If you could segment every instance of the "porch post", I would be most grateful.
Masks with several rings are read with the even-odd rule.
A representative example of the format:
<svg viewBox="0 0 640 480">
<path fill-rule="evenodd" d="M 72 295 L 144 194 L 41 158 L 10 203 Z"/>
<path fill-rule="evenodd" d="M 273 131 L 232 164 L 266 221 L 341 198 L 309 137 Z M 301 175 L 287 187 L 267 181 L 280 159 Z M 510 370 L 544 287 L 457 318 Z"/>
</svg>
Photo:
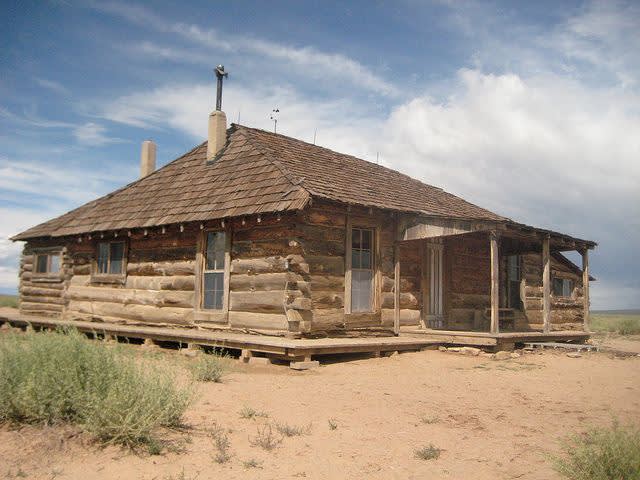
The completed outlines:
<svg viewBox="0 0 640 480">
<path fill-rule="evenodd" d="M 547 333 L 550 331 L 551 317 L 550 290 L 551 292 L 550 263 L 550 241 L 549 236 L 544 236 L 542 244 L 542 253 L 543 275 L 543 332 Z"/>
<path fill-rule="evenodd" d="M 499 333 L 499 257 L 498 234 L 493 231 L 490 234 L 490 240 L 491 282 L 491 319 L 490 332 L 495 334 Z"/>
<path fill-rule="evenodd" d="M 394 332 L 397 336 L 400 331 L 400 247 L 400 224 L 398 216 L 396 216 L 396 222 L 394 248 L 394 263 L 395 261 L 394 270 Z"/>
<path fill-rule="evenodd" d="M 586 332 L 590 332 L 590 307 L 589 284 L 589 264 L 588 249 L 586 248 L 581 251 L 582 259 L 583 281 L 583 330 Z"/>
</svg>

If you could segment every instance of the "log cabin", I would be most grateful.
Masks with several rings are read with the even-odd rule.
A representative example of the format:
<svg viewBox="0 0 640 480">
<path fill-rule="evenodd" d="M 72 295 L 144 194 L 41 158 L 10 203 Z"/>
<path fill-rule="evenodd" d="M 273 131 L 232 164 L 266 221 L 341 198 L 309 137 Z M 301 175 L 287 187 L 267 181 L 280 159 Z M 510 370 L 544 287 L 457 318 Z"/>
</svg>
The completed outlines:
<svg viewBox="0 0 640 480">
<path fill-rule="evenodd" d="M 589 331 L 589 251 L 596 243 L 512 220 L 391 169 L 286 136 L 227 122 L 224 112 L 218 108 L 210 114 L 208 140 L 156 171 L 154 142 L 146 141 L 142 145 L 140 178 L 122 188 L 14 236 L 12 240 L 25 242 L 20 264 L 19 304 L 20 314 L 78 322 L 137 325 L 163 328 L 237 331 L 294 337 L 340 336 L 367 333 L 397 335 L 402 327 L 430 331 L 499 332 Z M 582 254 L 582 267 L 577 266 L 561 253 L 574 250 Z"/>
</svg>

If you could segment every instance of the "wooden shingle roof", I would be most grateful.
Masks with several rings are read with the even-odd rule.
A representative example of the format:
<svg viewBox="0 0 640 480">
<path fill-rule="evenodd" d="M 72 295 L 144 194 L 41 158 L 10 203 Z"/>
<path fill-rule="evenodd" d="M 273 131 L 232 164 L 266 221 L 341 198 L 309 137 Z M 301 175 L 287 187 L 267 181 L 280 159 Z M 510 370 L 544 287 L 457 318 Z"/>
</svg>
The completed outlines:
<svg viewBox="0 0 640 480">
<path fill-rule="evenodd" d="M 303 209 L 313 196 L 344 203 L 438 216 L 478 220 L 505 221 L 509 220 L 437 188 L 425 184 L 399 172 L 347 155 L 285 136 L 234 124 L 227 132 L 227 144 L 212 163 L 206 163 L 207 146 L 206 142 L 149 175 L 107 195 L 51 220 L 29 229 L 12 238 L 18 240 L 49 236 L 53 237 L 111 230 L 138 228 L 272 212 Z"/>
</svg>

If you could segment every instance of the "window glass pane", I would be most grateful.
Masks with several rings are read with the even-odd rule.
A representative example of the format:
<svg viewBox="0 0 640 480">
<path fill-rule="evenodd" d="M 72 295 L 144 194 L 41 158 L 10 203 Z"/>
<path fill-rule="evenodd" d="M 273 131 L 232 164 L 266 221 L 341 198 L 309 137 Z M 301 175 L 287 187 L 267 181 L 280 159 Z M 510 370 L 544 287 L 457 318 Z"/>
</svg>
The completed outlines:
<svg viewBox="0 0 640 480">
<path fill-rule="evenodd" d="M 104 274 L 108 273 L 108 262 L 109 248 L 109 244 L 105 242 L 99 243 L 98 248 L 98 254 L 97 265 L 98 273 Z"/>
<path fill-rule="evenodd" d="M 553 278 L 553 294 L 556 296 L 562 296 L 563 294 L 563 283 L 562 279 L 557 278 Z"/>
<path fill-rule="evenodd" d="M 362 237 L 362 248 L 367 250 L 371 250 L 371 238 L 372 232 L 369 230 L 363 230 L 361 231 Z"/>
<path fill-rule="evenodd" d="M 372 268 L 371 263 L 371 251 L 369 250 L 362 250 L 361 253 L 361 264 L 360 268 L 365 269 L 370 269 Z"/>
<path fill-rule="evenodd" d="M 224 274 L 221 272 L 204 273 L 204 290 L 203 307 L 207 309 L 223 309 L 224 287 Z"/>
<path fill-rule="evenodd" d="M 360 249 L 362 244 L 361 241 L 361 235 L 362 231 L 359 229 L 352 229 L 352 249 Z"/>
<path fill-rule="evenodd" d="M 207 234 L 206 261 L 205 270 L 223 270 L 225 266 L 225 232 L 210 232 Z"/>
<path fill-rule="evenodd" d="M 358 249 L 352 249 L 352 269 L 354 269 L 361 268 L 360 259 L 360 250 Z"/>
<path fill-rule="evenodd" d="M 571 280 L 567 279 L 566 278 L 563 282 L 563 296 L 569 297 L 572 295 L 573 285 Z"/>
<path fill-rule="evenodd" d="M 124 247 L 124 243 L 120 242 L 115 242 L 110 244 L 110 263 L 109 274 L 119 274 L 123 273 L 123 265 Z"/>
<path fill-rule="evenodd" d="M 58 273 L 60 269 L 60 255 L 58 254 L 54 254 L 50 255 L 50 264 L 49 273 Z"/>
<path fill-rule="evenodd" d="M 370 270 L 354 270 L 352 273 L 352 299 L 351 310 L 354 312 L 367 312 L 372 310 L 372 298 L 373 272 Z"/>
<path fill-rule="evenodd" d="M 36 256 L 36 273 L 47 273 L 47 270 L 48 256 L 44 254 L 41 254 Z"/>
</svg>

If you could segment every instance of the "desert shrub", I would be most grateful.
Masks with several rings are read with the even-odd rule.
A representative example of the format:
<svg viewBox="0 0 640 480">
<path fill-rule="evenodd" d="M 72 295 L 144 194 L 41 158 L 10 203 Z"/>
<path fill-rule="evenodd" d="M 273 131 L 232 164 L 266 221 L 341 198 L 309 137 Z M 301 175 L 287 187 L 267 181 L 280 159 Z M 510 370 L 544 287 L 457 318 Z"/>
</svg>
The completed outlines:
<svg viewBox="0 0 640 480">
<path fill-rule="evenodd" d="M 420 417 L 421 422 L 425 424 L 434 424 L 439 422 L 440 421 L 439 417 L 435 416 L 428 416 L 424 415 Z"/>
<path fill-rule="evenodd" d="M 419 449 L 415 451 L 416 458 L 423 460 L 431 460 L 439 458 L 441 453 L 441 449 L 434 446 L 434 445 L 430 444 Z"/>
<path fill-rule="evenodd" d="M 103 343 L 88 340 L 74 329 L 52 333 L 28 333 L 24 335 L 11 334 L 0 337 L 0 420 L 21 423 L 46 423 L 68 422 L 76 424 L 105 443 L 117 443 L 130 446 L 151 442 L 153 431 L 161 426 L 174 426 L 178 424 L 191 399 L 191 388 L 176 384 L 175 371 L 165 365 L 137 360 L 131 353 L 121 348 L 112 348 Z"/>
<path fill-rule="evenodd" d="M 276 448 L 282 441 L 283 437 L 276 434 L 271 424 L 266 424 L 261 427 L 257 427 L 257 432 L 255 437 L 249 439 L 252 446 L 259 446 L 265 450 L 270 451 Z"/>
<path fill-rule="evenodd" d="M 640 480 L 640 430 L 636 427 L 622 427 L 615 421 L 611 428 L 591 428 L 586 433 L 572 436 L 564 440 L 562 444 L 562 454 L 553 459 L 555 469 L 565 477 L 574 480 Z"/>
<path fill-rule="evenodd" d="M 239 413 L 240 417 L 240 418 L 247 419 L 254 419 L 258 417 L 265 418 L 269 417 L 269 414 L 263 411 L 258 411 L 252 408 L 252 407 L 244 406 Z"/>
<path fill-rule="evenodd" d="M 214 453 L 214 460 L 220 464 L 228 462 L 231 458 L 230 448 L 231 444 L 226 430 L 221 425 L 214 424 L 214 425 L 209 434 L 212 440 L 215 452 Z"/>
<path fill-rule="evenodd" d="M 338 427 L 337 421 L 334 419 L 329 419 L 328 421 L 328 425 L 330 430 L 336 430 Z"/>
<path fill-rule="evenodd" d="M 191 363 L 190 364 L 190 369 L 195 380 L 206 382 L 221 382 L 223 377 L 231 368 L 231 363 L 229 358 L 223 354 L 211 353 L 209 354 L 202 354 Z"/>
<path fill-rule="evenodd" d="M 262 466 L 262 462 L 252 458 L 252 459 L 247 460 L 242 462 L 245 469 L 259 468 L 263 468 Z"/>
<path fill-rule="evenodd" d="M 300 436 L 309 434 L 311 430 L 311 425 L 301 426 L 290 425 L 285 423 L 277 423 L 276 426 L 277 431 L 282 435 L 286 437 Z"/>
</svg>

